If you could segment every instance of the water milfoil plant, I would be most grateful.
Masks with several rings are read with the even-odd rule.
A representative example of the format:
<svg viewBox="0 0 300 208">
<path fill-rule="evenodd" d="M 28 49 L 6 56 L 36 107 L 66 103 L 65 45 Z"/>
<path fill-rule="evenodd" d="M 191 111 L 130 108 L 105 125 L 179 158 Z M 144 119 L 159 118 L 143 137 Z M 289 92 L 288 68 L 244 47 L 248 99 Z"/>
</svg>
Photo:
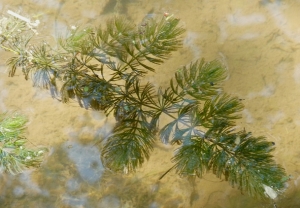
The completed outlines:
<svg viewBox="0 0 300 208">
<path fill-rule="evenodd" d="M 77 100 L 80 106 L 89 109 L 104 111 L 107 115 L 113 114 L 116 121 L 113 131 L 101 141 L 99 147 L 102 153 L 102 160 L 106 167 L 116 171 L 133 172 L 142 165 L 150 156 L 157 138 L 164 142 L 179 146 L 171 159 L 174 164 L 167 172 L 174 169 L 177 173 L 183 176 L 193 176 L 201 178 L 206 172 L 211 171 L 219 178 L 224 178 L 242 191 L 254 196 L 269 197 L 273 199 L 284 189 L 286 175 L 284 169 L 274 161 L 272 154 L 275 145 L 262 136 L 256 136 L 245 130 L 236 130 L 236 120 L 240 118 L 243 105 L 238 97 L 234 97 L 223 91 L 222 84 L 227 76 L 227 71 L 223 64 L 217 60 L 206 62 L 201 59 L 178 69 L 166 88 L 155 88 L 153 84 L 145 81 L 144 77 L 149 73 L 155 73 L 155 66 L 163 63 L 175 51 L 181 46 L 181 40 L 184 30 L 179 24 L 180 20 L 172 15 L 165 14 L 161 19 L 146 18 L 137 26 L 122 17 L 117 17 L 109 19 L 104 27 L 72 28 L 68 36 L 58 38 L 59 47 L 54 48 L 44 42 L 35 44 L 33 40 L 37 33 L 32 27 L 28 27 L 28 22 L 14 17 L 3 17 L 1 27 L 0 46 L 5 50 L 14 52 L 14 56 L 7 61 L 10 68 L 9 76 L 14 76 L 17 68 L 21 68 L 26 78 L 31 77 L 35 86 L 50 89 L 52 96 L 66 103 L 72 100 Z M 169 123 L 161 125 L 162 119 L 168 117 Z"/>
<path fill-rule="evenodd" d="M 36 149 L 30 149 L 26 146 L 27 140 L 24 135 L 24 131 L 26 128 L 27 118 L 19 113 L 2 113 L 0 116 L 0 172 L 8 172 L 12 174 L 17 174 L 23 172 L 26 168 L 33 167 L 38 167 L 42 161 L 42 157 L 46 149 L 42 148 Z"/>
</svg>

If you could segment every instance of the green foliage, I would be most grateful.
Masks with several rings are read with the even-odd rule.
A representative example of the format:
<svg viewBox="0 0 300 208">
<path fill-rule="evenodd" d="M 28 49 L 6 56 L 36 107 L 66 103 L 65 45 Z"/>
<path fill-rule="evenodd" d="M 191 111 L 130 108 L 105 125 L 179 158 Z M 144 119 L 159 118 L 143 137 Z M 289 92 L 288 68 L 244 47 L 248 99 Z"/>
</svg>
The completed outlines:
<svg viewBox="0 0 300 208">
<path fill-rule="evenodd" d="M 174 168 L 178 174 L 185 176 L 197 176 L 201 178 L 206 172 L 211 171 L 218 177 L 223 177 L 242 191 L 257 196 L 265 196 L 266 186 L 278 193 L 284 188 L 284 180 L 286 176 L 283 168 L 275 162 L 271 154 L 275 147 L 263 137 L 255 137 L 249 132 L 235 130 L 235 121 L 241 117 L 240 113 L 244 106 L 239 99 L 224 92 L 221 87 L 227 76 L 227 69 L 218 61 L 206 62 L 202 59 L 177 70 L 174 78 L 170 80 L 170 86 L 156 90 L 152 84 L 143 82 L 142 78 L 149 72 L 155 72 L 154 65 L 160 64 L 181 46 L 181 36 L 184 31 L 179 25 L 179 20 L 171 15 L 158 20 L 151 18 L 146 18 L 137 27 L 122 17 L 118 17 L 108 20 L 105 27 L 77 29 L 72 29 L 67 37 L 59 37 L 59 46 L 55 50 L 45 43 L 32 47 L 28 47 L 28 30 L 24 30 L 11 39 L 6 35 L 0 46 L 6 50 L 15 52 L 16 56 L 10 59 L 8 63 L 11 67 L 10 76 L 14 75 L 17 67 L 22 67 L 26 79 L 31 72 L 33 79 L 34 85 L 51 90 L 52 96 L 57 97 L 63 102 L 67 102 L 71 99 L 76 99 L 81 107 L 97 110 L 102 110 L 108 114 L 113 113 L 116 120 L 116 125 L 110 135 L 103 139 L 101 145 L 103 162 L 108 167 L 117 171 L 132 172 L 142 165 L 150 156 L 157 134 L 162 142 L 180 145 L 172 159 L 175 164 L 168 172 Z M 172 120 L 163 126 L 159 126 L 163 116 L 167 116 Z M 15 25 L 23 25 L 19 20 L 14 19 Z M 18 45 L 14 45 L 15 38 Z"/>
<path fill-rule="evenodd" d="M 0 167 L 1 171 L 7 171 L 12 174 L 17 174 L 21 172 L 28 167 L 37 167 L 40 165 L 43 153 L 44 153 L 45 149 L 33 150 L 29 149 L 25 147 L 26 142 L 26 138 L 23 136 L 25 128 L 25 124 L 27 123 L 27 119 L 23 116 L 15 113 L 16 114 L 1 114 L 0 117 Z"/>
<path fill-rule="evenodd" d="M 8 51 L 13 52 L 15 56 L 10 58 L 6 63 L 11 66 L 9 73 L 10 76 L 14 76 L 17 67 L 21 67 L 23 71 L 26 70 L 31 56 L 27 49 L 28 43 L 35 33 L 27 26 L 25 22 L 19 20 L 14 18 L 10 18 L 2 17 L 0 20 L 1 29 L 0 40 L 0 47 Z"/>
</svg>

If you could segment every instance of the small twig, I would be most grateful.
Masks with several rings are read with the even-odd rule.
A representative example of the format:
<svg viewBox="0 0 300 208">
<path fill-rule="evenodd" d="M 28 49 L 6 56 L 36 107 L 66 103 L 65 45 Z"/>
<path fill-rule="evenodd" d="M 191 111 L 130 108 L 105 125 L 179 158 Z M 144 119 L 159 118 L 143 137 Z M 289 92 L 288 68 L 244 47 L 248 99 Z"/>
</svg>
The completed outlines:
<svg viewBox="0 0 300 208">
<path fill-rule="evenodd" d="M 31 22 L 31 20 L 14 12 L 10 10 L 8 10 L 7 13 L 27 23 L 27 26 L 36 34 L 38 34 L 36 30 L 32 27 L 37 27 L 40 23 L 40 21 L 38 20 L 34 21 L 36 22 Z"/>
<path fill-rule="evenodd" d="M 36 27 L 39 25 L 40 21 L 38 20 L 37 20 L 33 23 L 32 24 L 31 20 L 16 13 L 10 10 L 8 10 L 7 13 L 27 23 L 28 24 L 33 26 Z"/>
</svg>

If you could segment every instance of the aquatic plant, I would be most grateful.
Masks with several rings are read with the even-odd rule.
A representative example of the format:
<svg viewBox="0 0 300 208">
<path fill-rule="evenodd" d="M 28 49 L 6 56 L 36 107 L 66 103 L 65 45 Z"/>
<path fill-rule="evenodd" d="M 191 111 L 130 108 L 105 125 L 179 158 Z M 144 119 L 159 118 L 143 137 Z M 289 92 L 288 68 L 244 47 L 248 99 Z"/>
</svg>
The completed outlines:
<svg viewBox="0 0 300 208">
<path fill-rule="evenodd" d="M 42 161 L 42 157 L 45 150 L 41 148 L 37 150 L 32 150 L 26 147 L 26 143 L 27 141 L 23 134 L 26 127 L 27 120 L 24 116 L 17 113 L 2 113 L 0 116 L 0 171 L 2 172 L 6 171 L 12 174 L 17 174 L 22 172 L 28 167 L 38 167 Z"/>
<path fill-rule="evenodd" d="M 14 76 L 17 68 L 21 68 L 27 80 L 31 74 L 34 86 L 50 89 L 52 96 L 66 103 L 73 99 L 77 100 L 80 106 L 85 108 L 104 111 L 108 115 L 113 113 L 116 121 L 116 125 L 111 133 L 101 141 L 102 160 L 105 166 L 115 171 L 132 172 L 141 166 L 149 158 L 157 137 L 164 143 L 170 143 L 178 146 L 172 159 L 174 166 L 167 170 L 166 174 L 173 169 L 182 176 L 195 176 L 201 178 L 206 172 L 211 171 L 219 178 L 224 177 L 232 186 L 236 186 L 243 192 L 247 192 L 251 195 L 256 196 L 275 198 L 284 188 L 286 174 L 283 168 L 275 162 L 271 153 L 274 149 L 274 144 L 262 136 L 256 136 L 245 130 L 235 130 L 236 125 L 235 121 L 240 118 L 243 105 L 239 98 L 230 95 L 223 91 L 222 84 L 227 76 L 227 71 L 223 64 L 217 60 L 206 62 L 202 59 L 178 69 L 169 83 L 169 87 L 156 89 L 152 83 L 142 80 L 147 74 L 155 72 L 155 65 L 162 64 L 175 51 L 181 46 L 181 39 L 184 29 L 178 25 L 180 20 L 172 15 L 166 14 L 159 20 L 149 17 L 145 18 L 137 27 L 123 17 L 116 17 L 108 20 L 105 27 L 89 28 L 82 28 L 72 27 L 68 36 L 58 38 L 59 47 L 54 49 L 48 43 L 32 44 L 36 31 L 29 19 L 23 19 L 16 14 L 11 13 L 16 17 L 3 17 L 1 21 L 0 47 L 15 54 L 7 62 L 10 67 L 9 75 Z M 163 117 L 169 117 L 170 122 L 163 126 L 159 125 Z"/>
</svg>

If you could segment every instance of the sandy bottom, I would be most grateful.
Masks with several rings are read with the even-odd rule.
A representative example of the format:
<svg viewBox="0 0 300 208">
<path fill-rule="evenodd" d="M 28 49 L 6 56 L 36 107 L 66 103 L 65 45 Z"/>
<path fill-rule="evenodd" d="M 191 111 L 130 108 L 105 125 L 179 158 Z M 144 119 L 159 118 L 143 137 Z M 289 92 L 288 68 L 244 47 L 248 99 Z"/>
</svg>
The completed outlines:
<svg viewBox="0 0 300 208">
<path fill-rule="evenodd" d="M 242 119 L 238 122 L 238 126 L 252 132 L 256 136 L 263 135 L 276 143 L 275 157 L 277 162 L 283 165 L 287 172 L 292 176 L 286 193 L 276 202 L 279 207 L 300 207 L 300 169 L 300 127 L 300 99 L 300 34 L 299 15 L 300 1 L 292 0 L 263 0 L 251 1 L 229 0 L 220 1 L 212 0 L 198 0 L 182 1 L 178 0 L 152 1 L 133 0 L 129 1 L 104 0 L 90 1 L 76 0 L 71 1 L 13 0 L 2 0 L 0 4 L 3 14 L 9 9 L 31 16 L 38 16 L 42 23 L 40 30 L 45 39 L 51 42 L 56 35 L 65 33 L 67 27 L 74 25 L 97 25 L 116 12 L 121 13 L 137 23 L 147 14 L 152 13 L 161 15 L 165 12 L 172 13 L 180 18 L 187 31 L 184 35 L 183 47 L 161 66 L 157 66 L 157 74 L 149 74 L 147 79 L 156 85 L 164 87 L 177 68 L 203 57 L 207 60 L 220 59 L 228 66 L 229 76 L 224 88 L 229 93 L 244 99 L 245 108 Z M 14 78 L 9 78 L 5 62 L 10 54 L 2 52 L 0 64 L 0 108 L 1 112 L 16 110 L 28 116 L 29 120 L 27 137 L 32 145 L 49 147 L 50 151 L 41 167 L 36 170 L 29 170 L 17 176 L 1 175 L 0 180 L 0 207 L 149 207 L 153 208 L 164 207 L 274 207 L 271 201 L 259 201 L 241 194 L 227 183 L 211 174 L 205 175 L 203 179 L 197 179 L 195 185 L 171 172 L 158 183 L 157 178 L 173 165 L 169 160 L 172 156 L 175 147 L 165 146 L 158 142 L 150 160 L 133 175 L 122 175 L 105 172 L 99 157 L 100 153 L 94 144 L 112 128 L 113 121 L 101 113 L 82 109 L 75 103 L 63 104 L 52 98 L 49 92 L 33 88 L 31 81 L 25 81 L 20 70 Z"/>
</svg>

